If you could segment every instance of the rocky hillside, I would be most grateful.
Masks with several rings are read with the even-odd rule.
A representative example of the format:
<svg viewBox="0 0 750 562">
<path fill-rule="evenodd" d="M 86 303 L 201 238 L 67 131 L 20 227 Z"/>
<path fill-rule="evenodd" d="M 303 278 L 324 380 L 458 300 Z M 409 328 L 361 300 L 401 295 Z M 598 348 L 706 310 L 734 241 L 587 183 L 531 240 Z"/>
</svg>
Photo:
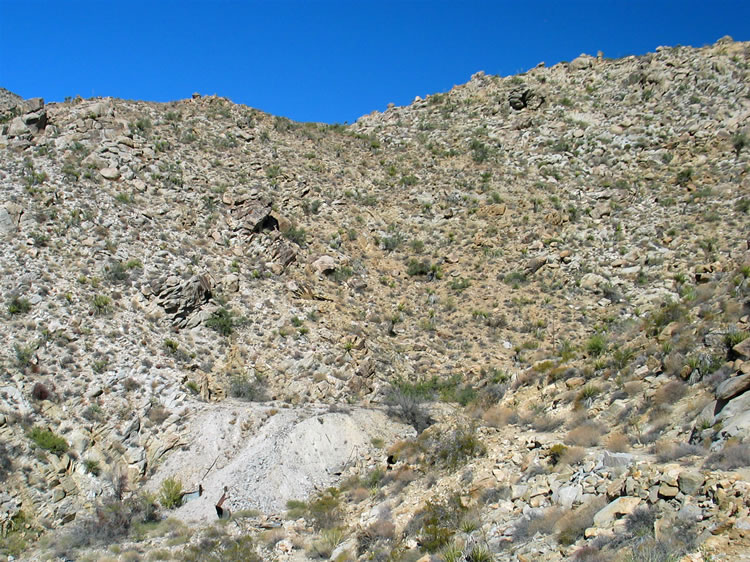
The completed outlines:
<svg viewBox="0 0 750 562">
<path fill-rule="evenodd" d="M 47 104 L 0 90 L 0 315 L 5 344 L 0 350 L 0 555 L 31 560 L 494 560 L 742 560 L 750 549 L 750 114 L 750 44 L 724 39 L 701 49 L 677 47 L 617 60 L 588 56 L 508 78 L 477 73 L 464 85 L 362 118 L 350 126 L 297 123 L 208 95 L 164 104 L 102 98 Z M 223 494 L 231 518 L 218 520 L 214 505 Z"/>
</svg>

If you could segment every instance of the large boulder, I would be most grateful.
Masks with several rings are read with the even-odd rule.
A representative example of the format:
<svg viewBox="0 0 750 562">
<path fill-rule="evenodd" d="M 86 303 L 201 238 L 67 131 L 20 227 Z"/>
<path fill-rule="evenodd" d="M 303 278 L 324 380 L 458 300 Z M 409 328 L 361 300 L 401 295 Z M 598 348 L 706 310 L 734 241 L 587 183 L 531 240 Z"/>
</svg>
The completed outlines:
<svg viewBox="0 0 750 562">
<path fill-rule="evenodd" d="M 750 387 L 750 374 L 745 374 L 731 377 L 722 382 L 717 388 L 715 392 L 716 398 L 719 400 L 729 400 L 747 391 Z"/>
<path fill-rule="evenodd" d="M 173 325 L 183 328 L 188 326 L 193 315 L 199 312 L 201 308 L 211 297 L 211 281 L 208 275 L 196 275 L 185 281 L 175 276 L 171 276 L 162 282 L 151 288 L 157 297 L 156 301 L 172 319 Z"/>
</svg>

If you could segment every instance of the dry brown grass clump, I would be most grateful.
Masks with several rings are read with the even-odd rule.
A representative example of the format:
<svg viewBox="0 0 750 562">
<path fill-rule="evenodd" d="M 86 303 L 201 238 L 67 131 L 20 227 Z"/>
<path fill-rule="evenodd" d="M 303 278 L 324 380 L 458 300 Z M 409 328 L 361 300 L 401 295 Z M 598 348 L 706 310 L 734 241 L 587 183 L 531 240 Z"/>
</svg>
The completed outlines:
<svg viewBox="0 0 750 562">
<path fill-rule="evenodd" d="M 666 383 L 658 389 L 654 395 L 653 400 L 654 404 L 658 406 L 669 404 L 673 404 L 685 396 L 687 389 L 686 385 L 682 382 L 677 380 L 673 380 Z"/>
<path fill-rule="evenodd" d="M 609 451 L 614 452 L 625 452 L 629 450 L 629 441 L 628 437 L 621 432 L 617 431 L 610 434 L 607 439 L 606 443 L 606 447 Z"/>
<path fill-rule="evenodd" d="M 494 427 L 499 428 L 513 422 L 513 421 L 517 416 L 515 410 L 508 407 L 497 404 L 486 410 L 482 416 L 483 421 L 488 425 Z"/>
<path fill-rule="evenodd" d="M 565 439 L 565 443 L 586 447 L 597 446 L 602 435 L 602 430 L 599 425 L 591 421 L 589 421 L 569 431 Z"/>
</svg>

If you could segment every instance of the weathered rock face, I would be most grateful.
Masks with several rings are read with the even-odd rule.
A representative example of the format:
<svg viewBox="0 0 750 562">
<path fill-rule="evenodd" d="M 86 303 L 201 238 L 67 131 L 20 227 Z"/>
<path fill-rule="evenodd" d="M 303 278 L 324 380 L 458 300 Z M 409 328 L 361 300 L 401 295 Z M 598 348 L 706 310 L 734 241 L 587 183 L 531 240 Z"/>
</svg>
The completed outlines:
<svg viewBox="0 0 750 562">
<path fill-rule="evenodd" d="M 174 326 L 182 328 L 195 326 L 205 319 L 201 314 L 201 308 L 211 299 L 211 281 L 207 275 L 196 275 L 187 280 L 182 280 L 175 276 L 171 276 L 149 288 L 156 298 L 156 302 L 169 316 Z"/>
<path fill-rule="evenodd" d="M 44 102 L 40 97 L 18 102 L 16 105 L 5 108 L 5 115 L 19 115 L 13 118 L 9 125 L 3 127 L 1 133 L 9 138 L 15 138 L 20 137 L 31 138 L 44 130 L 47 124 L 47 113 L 44 107 Z"/>
</svg>

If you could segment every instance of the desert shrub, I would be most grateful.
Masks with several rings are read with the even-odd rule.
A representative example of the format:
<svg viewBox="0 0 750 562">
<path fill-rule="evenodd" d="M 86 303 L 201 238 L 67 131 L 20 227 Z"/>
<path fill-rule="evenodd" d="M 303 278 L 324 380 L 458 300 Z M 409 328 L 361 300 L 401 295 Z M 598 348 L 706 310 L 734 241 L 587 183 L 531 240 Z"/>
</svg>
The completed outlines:
<svg viewBox="0 0 750 562">
<path fill-rule="evenodd" d="M 552 533 L 558 521 L 563 515 L 563 511 L 558 508 L 550 508 L 542 512 L 534 511 L 527 515 L 517 520 L 514 525 L 512 537 L 514 542 L 523 542 L 533 537 L 538 533 L 543 535 L 547 535 Z"/>
<path fill-rule="evenodd" d="M 257 376 L 251 376 L 244 373 L 238 374 L 231 377 L 229 385 L 229 392 L 230 396 L 246 401 L 263 401 L 266 397 L 262 382 Z"/>
<path fill-rule="evenodd" d="M 664 430 L 668 427 L 669 423 L 667 419 L 659 419 L 653 423 L 648 431 L 640 435 L 639 438 L 640 443 L 645 444 L 650 444 L 656 442 L 661 436 Z"/>
<path fill-rule="evenodd" d="M 496 405 L 503 398 L 507 391 L 509 385 L 506 383 L 491 383 L 480 389 L 476 398 L 476 401 L 480 404 L 485 407 Z"/>
<path fill-rule="evenodd" d="M 659 334 L 663 328 L 672 322 L 683 320 L 687 314 L 686 308 L 677 302 L 668 299 L 660 305 L 659 309 L 656 310 L 646 319 L 644 327 L 649 335 L 655 336 Z"/>
<path fill-rule="evenodd" d="M 306 507 L 306 516 L 311 519 L 314 527 L 319 530 L 324 529 L 329 529 L 337 526 L 341 521 L 343 515 L 340 506 L 340 493 L 336 488 L 332 487 L 326 490 L 310 501 L 308 503 Z"/>
<path fill-rule="evenodd" d="M 302 247 L 306 246 L 306 239 L 307 233 L 305 229 L 301 227 L 296 226 L 292 226 L 283 234 L 287 239 L 293 242 Z"/>
<path fill-rule="evenodd" d="M 52 399 L 53 395 L 52 391 L 45 385 L 41 382 L 37 382 L 34 386 L 31 393 L 33 398 L 40 401 L 48 400 Z"/>
<path fill-rule="evenodd" d="M 109 265 L 105 267 L 104 273 L 106 277 L 110 282 L 117 283 L 121 283 L 127 281 L 129 276 L 128 271 L 126 267 L 122 262 L 118 261 L 112 261 Z"/>
<path fill-rule="evenodd" d="M 568 449 L 565 445 L 561 444 L 556 444 L 549 449 L 548 454 L 548 458 L 551 465 L 557 465 L 560 459 L 567 450 Z"/>
<path fill-rule="evenodd" d="M 477 163 L 481 163 L 487 160 L 490 152 L 489 148 L 483 143 L 477 139 L 473 139 L 470 144 L 469 147 L 471 151 L 472 160 Z"/>
<path fill-rule="evenodd" d="M 160 488 L 159 503 L 166 509 L 173 509 L 179 507 L 182 502 L 182 484 L 179 480 L 170 477 L 163 481 Z"/>
<path fill-rule="evenodd" d="M 511 489 L 507 486 L 503 485 L 498 487 L 488 488 L 482 492 L 480 500 L 482 504 L 496 503 L 502 500 L 508 500 L 511 496 Z"/>
<path fill-rule="evenodd" d="M 8 446 L 6 443 L 0 442 L 0 483 L 4 482 L 9 474 L 12 472 L 13 466 L 13 458 L 15 458 L 19 452 L 16 447 Z"/>
<path fill-rule="evenodd" d="M 651 506 L 641 506 L 636 508 L 633 512 L 626 517 L 626 531 L 631 535 L 635 537 L 643 537 L 652 535 L 654 531 L 654 524 L 656 519 L 657 513 L 656 509 Z"/>
<path fill-rule="evenodd" d="M 108 544 L 128 536 L 134 526 L 138 524 L 155 522 L 158 518 L 158 512 L 152 496 L 141 494 L 124 499 L 118 496 L 107 500 L 97 506 L 92 517 L 80 519 L 71 529 L 56 545 L 56 553 L 58 557 L 73 558 L 72 554 L 74 549 L 96 544 Z"/>
<path fill-rule="evenodd" d="M 368 553 L 372 553 L 385 546 L 385 544 L 393 539 L 395 535 L 395 526 L 391 521 L 386 518 L 380 518 L 360 532 L 357 536 L 357 555 L 362 556 Z"/>
<path fill-rule="evenodd" d="M 341 283 L 345 281 L 351 277 L 354 273 L 353 268 L 346 266 L 340 266 L 335 269 L 332 275 L 332 277 L 336 282 Z"/>
<path fill-rule="evenodd" d="M 7 309 L 9 314 L 14 315 L 24 314 L 30 311 L 31 307 L 31 303 L 28 299 L 17 297 L 19 296 L 13 296 L 9 301 L 7 305 Z"/>
<path fill-rule="evenodd" d="M 596 385 L 589 383 L 584 386 L 576 396 L 574 404 L 577 410 L 582 407 L 589 407 L 593 402 L 596 396 L 600 393 L 600 389 Z"/>
<path fill-rule="evenodd" d="M 418 383 L 415 385 L 401 381 L 395 381 L 386 395 L 385 402 L 388 408 L 389 415 L 393 416 L 402 421 L 411 425 L 419 434 L 433 423 L 432 418 L 422 405 L 423 402 L 433 395 L 432 393 Z"/>
<path fill-rule="evenodd" d="M 468 508 L 463 504 L 459 494 L 454 494 L 442 502 L 428 501 L 423 509 L 416 512 L 406 527 L 406 534 L 411 535 L 417 535 L 418 544 L 422 550 L 432 553 L 437 551 L 448 544 L 454 535 Z"/>
<path fill-rule="evenodd" d="M 148 412 L 148 419 L 156 425 L 163 423 L 170 415 L 169 411 L 165 407 L 160 404 L 153 404 L 150 408 Z"/>
<path fill-rule="evenodd" d="M 86 472 L 95 476 L 99 476 L 101 473 L 101 469 L 100 465 L 98 461 L 94 459 L 88 459 L 84 461 L 84 465 Z"/>
<path fill-rule="evenodd" d="M 222 536 L 218 537 L 205 537 L 197 544 L 189 546 L 180 553 L 180 559 L 185 562 L 260 562 L 264 559 L 258 555 L 252 536 L 246 535 L 237 537 Z"/>
<path fill-rule="evenodd" d="M 467 562 L 494 562 L 494 556 L 491 552 L 486 546 L 480 545 L 475 544 L 467 554 L 465 558 Z"/>
<path fill-rule="evenodd" d="M 427 260 L 422 260 L 410 259 L 407 266 L 407 274 L 410 276 L 422 275 L 426 275 L 430 273 L 430 264 Z"/>
<path fill-rule="evenodd" d="M 559 458 L 559 465 L 563 466 L 568 465 L 575 465 L 581 462 L 586 456 L 585 448 L 580 447 L 572 446 L 567 448 L 563 455 Z"/>
<path fill-rule="evenodd" d="M 218 309 L 205 321 L 205 325 L 224 336 L 228 336 L 232 333 L 236 323 L 234 315 L 232 311 L 225 308 L 224 306 Z"/>
<path fill-rule="evenodd" d="M 544 432 L 552 431 L 562 425 L 560 418 L 551 416 L 545 413 L 537 415 L 532 414 L 532 417 L 527 422 L 535 431 Z"/>
<path fill-rule="evenodd" d="M 672 380 L 660 387 L 653 396 L 653 401 L 654 405 L 672 404 L 680 400 L 687 392 L 687 387 L 682 381 Z"/>
<path fill-rule="evenodd" d="M 598 356 L 602 354 L 606 351 L 607 345 L 607 341 L 605 336 L 601 334 L 595 334 L 589 338 L 586 343 L 586 349 L 589 354 L 593 356 Z"/>
<path fill-rule="evenodd" d="M 619 432 L 614 432 L 609 435 L 606 442 L 606 447 L 608 451 L 615 452 L 626 452 L 629 448 L 629 440 L 627 436 L 621 432 L 617 431 Z"/>
<path fill-rule="evenodd" d="M 503 280 L 506 284 L 510 285 L 515 288 L 526 283 L 527 278 L 524 272 L 519 271 L 515 271 L 504 275 Z"/>
<path fill-rule="evenodd" d="M 483 421 L 488 425 L 494 427 L 501 427 L 509 423 L 515 423 L 517 420 L 517 414 L 512 408 L 496 404 L 485 411 L 482 417 Z"/>
<path fill-rule="evenodd" d="M 571 430 L 567 435 L 565 441 L 570 444 L 588 447 L 594 446 L 598 444 L 602 434 L 602 429 L 600 425 L 593 422 L 587 422 Z"/>
<path fill-rule="evenodd" d="M 433 430 L 423 432 L 419 439 L 419 444 L 425 452 L 425 462 L 432 466 L 453 469 L 463 464 L 470 458 L 483 455 L 487 451 L 484 445 L 479 439 L 475 427 L 457 427 L 451 431 Z"/>
<path fill-rule="evenodd" d="M 712 469 L 730 470 L 750 466 L 750 446 L 746 443 L 738 443 L 736 444 L 728 444 L 720 451 L 712 454 L 705 460 L 705 467 Z"/>
<path fill-rule="evenodd" d="M 739 157 L 740 153 L 748 144 L 748 139 L 747 135 L 741 132 L 738 132 L 733 135 L 731 140 L 733 148 L 735 152 L 737 157 Z"/>
<path fill-rule="evenodd" d="M 315 558 L 329 559 L 333 550 L 345 539 L 345 529 L 337 527 L 324 529 L 320 534 L 320 538 L 312 543 L 309 553 Z"/>
<path fill-rule="evenodd" d="M 26 369 L 31 363 L 34 356 L 35 349 L 32 345 L 26 346 L 22 345 L 14 344 L 14 350 L 16 361 L 17 366 L 22 370 Z"/>
<path fill-rule="evenodd" d="M 570 545 L 574 543 L 583 536 L 585 529 L 593 525 L 593 518 L 596 513 L 605 506 L 606 500 L 603 496 L 599 496 L 565 515 L 557 537 L 558 542 L 563 545 Z"/>
<path fill-rule="evenodd" d="M 28 436 L 36 445 L 57 455 L 61 455 L 67 451 L 69 446 L 65 439 L 57 435 L 50 430 L 35 426 L 29 431 Z"/>
<path fill-rule="evenodd" d="M 662 463 L 670 462 L 689 456 L 702 455 L 706 452 L 701 447 L 687 443 L 676 444 L 660 442 L 655 446 L 657 458 Z"/>
<path fill-rule="evenodd" d="M 97 295 L 93 298 L 92 302 L 94 313 L 98 315 L 106 315 L 112 312 L 112 303 L 111 298 L 105 295 Z"/>
<path fill-rule="evenodd" d="M 571 559 L 574 562 L 607 562 L 613 558 L 605 554 L 595 545 L 587 545 L 578 549 L 572 554 Z"/>
</svg>

